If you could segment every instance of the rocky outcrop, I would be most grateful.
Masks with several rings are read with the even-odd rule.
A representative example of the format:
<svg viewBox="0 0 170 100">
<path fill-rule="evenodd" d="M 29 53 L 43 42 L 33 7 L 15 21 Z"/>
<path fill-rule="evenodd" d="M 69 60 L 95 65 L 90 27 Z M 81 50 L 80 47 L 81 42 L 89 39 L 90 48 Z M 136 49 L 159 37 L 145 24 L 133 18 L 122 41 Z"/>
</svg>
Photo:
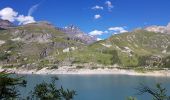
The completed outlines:
<svg viewBox="0 0 170 100">
<path fill-rule="evenodd" d="M 0 46 L 6 42 L 2 40 L 1 40 L 0 41 Z"/>
<path fill-rule="evenodd" d="M 166 26 L 159 26 L 153 25 L 155 26 L 150 26 L 144 29 L 151 32 L 162 33 L 167 33 L 167 31 Z"/>
<path fill-rule="evenodd" d="M 14 29 L 16 30 L 12 30 L 11 33 L 12 34 L 14 38 L 10 40 L 17 41 L 21 41 L 25 43 L 35 42 L 42 43 L 46 43 L 51 42 L 52 34 L 48 33 L 44 33 L 43 30 L 41 33 L 37 32 L 34 32 L 32 33 L 26 30 L 22 30 Z"/>
<path fill-rule="evenodd" d="M 145 30 L 152 32 L 161 33 L 165 33 L 170 34 L 170 23 L 166 26 L 159 26 L 155 25 L 146 27 Z"/>
<path fill-rule="evenodd" d="M 13 23 L 9 22 L 11 21 L 5 20 L 0 19 L 0 29 L 7 29 L 11 27 L 14 27 Z"/>
<path fill-rule="evenodd" d="M 97 38 L 95 37 L 90 36 L 87 34 L 81 31 L 80 28 L 76 27 L 78 26 L 71 25 L 69 26 L 67 26 L 63 28 L 56 28 L 59 30 L 69 35 L 70 38 L 75 40 L 80 41 L 86 44 L 90 44 L 96 42 L 97 40 Z"/>
</svg>

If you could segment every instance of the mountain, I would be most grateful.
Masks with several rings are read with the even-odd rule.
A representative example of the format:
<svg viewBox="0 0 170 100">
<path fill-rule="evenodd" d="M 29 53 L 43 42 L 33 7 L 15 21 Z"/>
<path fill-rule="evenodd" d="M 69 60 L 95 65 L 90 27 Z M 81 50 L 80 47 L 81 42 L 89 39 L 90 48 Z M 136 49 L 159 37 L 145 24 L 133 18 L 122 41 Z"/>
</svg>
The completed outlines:
<svg viewBox="0 0 170 100">
<path fill-rule="evenodd" d="M 92 68 L 98 66 L 126 67 L 134 67 L 132 68 L 141 67 L 154 67 L 159 68 L 170 67 L 170 34 L 166 31 L 167 32 L 162 31 L 162 27 L 160 27 L 161 32 L 157 31 L 152 32 L 152 31 L 146 29 L 138 29 L 133 31 L 114 35 L 107 39 L 95 42 L 94 38 L 89 36 L 84 33 L 77 27 L 73 25 L 63 28 L 59 28 L 55 26 L 48 22 L 42 21 L 43 22 L 38 22 L 25 25 L 18 26 L 7 28 L 0 30 L 0 65 L 7 67 L 20 67 L 30 69 L 34 68 L 39 69 L 44 67 L 55 68 L 66 65 L 70 66 L 74 65 L 84 67 L 88 67 Z M 166 26 L 166 30 L 168 30 L 168 26 Z"/>
<path fill-rule="evenodd" d="M 78 29 L 78 27 L 73 25 L 68 25 L 70 26 L 67 26 L 63 28 L 58 28 L 59 30 L 69 35 L 70 38 L 73 38 L 81 41 L 87 44 L 89 44 L 93 43 L 98 39 L 95 37 L 89 36 L 89 35 L 81 31 L 79 27 Z"/>
<path fill-rule="evenodd" d="M 146 27 L 145 30 L 152 32 L 161 33 L 165 33 L 170 34 L 170 23 L 166 26 L 161 26 L 155 25 Z"/>
<path fill-rule="evenodd" d="M 14 24 L 7 20 L 4 20 L 0 19 L 0 29 L 6 29 L 12 27 L 14 27 Z"/>
<path fill-rule="evenodd" d="M 56 62 L 60 62 L 57 60 L 57 56 L 62 53 L 70 50 L 74 50 L 81 47 L 87 45 L 83 42 L 72 38 L 71 39 L 69 35 L 63 32 L 56 29 L 56 27 L 51 24 L 47 22 L 35 22 L 37 23 L 33 23 L 25 25 L 9 28 L 2 30 L 0 30 L 0 64 L 2 65 L 6 65 L 11 64 L 9 65 L 24 66 L 34 66 L 31 64 L 35 64 L 35 66 L 43 65 L 45 63 L 55 64 Z"/>
<path fill-rule="evenodd" d="M 84 63 L 91 62 L 106 65 L 111 65 L 117 67 L 121 66 L 128 67 L 166 67 L 164 66 L 169 67 L 170 59 L 170 35 L 166 34 L 151 32 L 144 30 L 136 30 L 134 31 L 115 35 L 105 40 L 99 41 L 94 43 L 82 50 L 80 50 L 74 54 L 76 59 L 75 58 L 75 62 Z"/>
</svg>

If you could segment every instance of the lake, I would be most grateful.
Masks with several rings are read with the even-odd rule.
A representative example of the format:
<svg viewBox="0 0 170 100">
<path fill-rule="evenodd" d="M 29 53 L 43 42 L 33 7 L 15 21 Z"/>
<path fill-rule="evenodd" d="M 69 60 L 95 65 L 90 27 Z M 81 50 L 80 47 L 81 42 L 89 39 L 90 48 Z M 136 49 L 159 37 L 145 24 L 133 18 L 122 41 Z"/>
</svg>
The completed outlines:
<svg viewBox="0 0 170 100">
<path fill-rule="evenodd" d="M 59 81 L 57 81 L 57 85 L 60 86 L 62 85 L 64 88 L 73 89 L 77 92 L 78 95 L 75 96 L 74 100 L 127 100 L 125 99 L 129 96 L 134 96 L 138 98 L 138 100 L 151 100 L 148 95 L 137 95 L 137 90 L 134 89 L 138 86 L 139 86 L 140 83 L 143 83 L 150 86 L 155 86 L 155 83 L 162 83 L 163 86 L 167 88 L 168 92 L 169 95 L 170 93 L 170 78 L 168 77 L 159 77 L 141 76 L 137 76 L 119 75 L 24 75 L 24 76 L 28 83 L 27 86 L 27 88 L 21 88 L 21 94 L 24 96 L 32 90 L 36 84 L 43 82 L 43 81 L 50 82 L 52 76 L 57 76 L 59 77 Z"/>
</svg>

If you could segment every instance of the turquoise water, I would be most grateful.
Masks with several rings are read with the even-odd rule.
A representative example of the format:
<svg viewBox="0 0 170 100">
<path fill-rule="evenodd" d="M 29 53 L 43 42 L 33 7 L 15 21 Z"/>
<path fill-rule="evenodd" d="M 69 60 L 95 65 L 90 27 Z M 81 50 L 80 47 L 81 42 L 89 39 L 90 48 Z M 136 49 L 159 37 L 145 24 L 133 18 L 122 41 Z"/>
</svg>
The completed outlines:
<svg viewBox="0 0 170 100">
<path fill-rule="evenodd" d="M 170 94 L 170 78 L 164 77 L 154 77 L 138 76 L 118 75 L 57 75 L 59 78 L 59 80 L 56 85 L 61 86 L 61 83 L 64 88 L 72 89 L 76 90 L 77 94 L 78 94 L 75 98 L 74 100 L 127 100 L 125 99 L 129 96 L 134 96 L 138 98 L 138 100 L 151 100 L 148 95 L 137 95 L 137 90 L 134 89 L 141 83 L 143 83 L 150 86 L 154 86 L 156 82 L 157 83 L 162 83 L 164 87 L 166 87 L 168 91 L 168 94 Z M 28 84 L 27 83 L 27 88 L 23 88 L 21 89 L 21 93 L 23 96 L 25 95 L 33 89 L 35 85 L 44 81 L 48 82 L 50 81 L 50 77 L 54 76 L 52 75 L 24 75 L 26 80 L 27 80 Z"/>
</svg>

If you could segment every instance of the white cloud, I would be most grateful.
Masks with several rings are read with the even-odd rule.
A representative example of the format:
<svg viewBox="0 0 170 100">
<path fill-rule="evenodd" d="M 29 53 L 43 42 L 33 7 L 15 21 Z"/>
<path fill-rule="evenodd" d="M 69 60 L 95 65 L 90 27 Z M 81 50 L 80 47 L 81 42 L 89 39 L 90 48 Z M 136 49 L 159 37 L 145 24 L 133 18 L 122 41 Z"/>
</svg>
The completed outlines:
<svg viewBox="0 0 170 100">
<path fill-rule="evenodd" d="M 117 31 L 122 30 L 125 28 L 121 27 L 111 27 L 107 30 L 113 31 Z"/>
<path fill-rule="evenodd" d="M 97 37 L 97 41 L 103 40 L 104 39 L 98 38 Z"/>
<path fill-rule="evenodd" d="M 40 2 L 30 7 L 29 11 L 28 12 L 28 16 L 31 16 L 37 9 L 42 3 L 46 1 L 47 0 L 41 0 Z"/>
<path fill-rule="evenodd" d="M 89 35 L 96 36 L 98 35 L 102 35 L 104 32 L 103 31 L 95 30 L 91 32 L 90 31 Z"/>
<path fill-rule="evenodd" d="M 113 6 L 111 1 L 106 1 L 105 4 L 106 4 L 109 11 L 111 11 L 114 6 Z"/>
<path fill-rule="evenodd" d="M 40 4 L 41 3 L 34 5 L 30 8 L 28 12 L 28 16 L 31 16 L 35 11 L 35 9 L 36 11 L 38 7 Z"/>
<path fill-rule="evenodd" d="M 94 19 L 98 19 L 101 18 L 101 15 L 97 14 L 98 15 L 94 15 Z"/>
<path fill-rule="evenodd" d="M 113 32 L 117 34 L 118 33 L 120 33 L 129 32 L 122 27 L 111 27 L 107 30 L 111 31 L 115 31 Z"/>
<path fill-rule="evenodd" d="M 19 14 L 12 9 L 13 8 L 7 7 L 1 10 L 0 11 L 0 18 L 4 20 L 9 20 L 10 22 L 14 22 L 16 17 L 16 16 Z"/>
<path fill-rule="evenodd" d="M 5 8 L 1 10 L 0 11 L 0 18 L 4 20 L 10 20 L 8 21 L 12 22 L 16 21 L 20 24 L 18 25 L 31 23 L 35 22 L 34 17 L 30 16 L 26 16 L 18 14 L 18 12 L 14 11 L 12 8 L 8 7 Z"/>
<path fill-rule="evenodd" d="M 21 24 L 25 24 L 34 23 L 35 22 L 34 18 L 32 16 L 28 16 L 20 15 L 17 17 L 17 20 L 21 26 Z"/>
<path fill-rule="evenodd" d="M 101 10 L 105 9 L 101 6 L 95 5 L 97 6 L 92 7 L 93 10 Z"/>
</svg>

